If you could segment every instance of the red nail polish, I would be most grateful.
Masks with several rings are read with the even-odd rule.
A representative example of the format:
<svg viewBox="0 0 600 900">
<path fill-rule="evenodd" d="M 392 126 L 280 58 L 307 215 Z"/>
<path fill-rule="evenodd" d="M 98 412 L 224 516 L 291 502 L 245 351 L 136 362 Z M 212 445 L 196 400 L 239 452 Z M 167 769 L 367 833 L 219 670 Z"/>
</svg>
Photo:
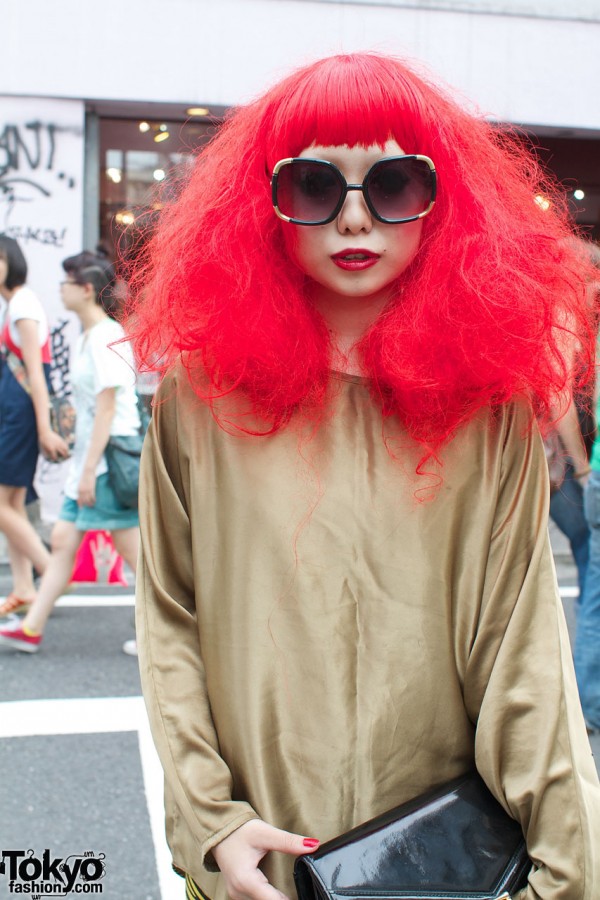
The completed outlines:
<svg viewBox="0 0 600 900">
<path fill-rule="evenodd" d="M 303 845 L 308 848 L 314 848 L 318 846 L 320 842 L 318 839 L 310 838 L 305 838 L 303 841 Z"/>
</svg>

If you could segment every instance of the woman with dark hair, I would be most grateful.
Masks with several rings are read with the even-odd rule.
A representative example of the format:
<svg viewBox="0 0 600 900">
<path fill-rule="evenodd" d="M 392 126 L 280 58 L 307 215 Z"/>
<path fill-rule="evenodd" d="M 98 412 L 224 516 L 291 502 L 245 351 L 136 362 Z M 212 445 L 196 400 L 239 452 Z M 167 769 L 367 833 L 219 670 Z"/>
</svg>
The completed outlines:
<svg viewBox="0 0 600 900">
<path fill-rule="evenodd" d="M 5 534 L 8 546 L 13 588 L 0 607 L 0 617 L 27 609 L 35 594 L 33 570 L 41 574 L 45 571 L 49 558 L 48 551 L 28 519 L 25 508 L 27 492 L 32 484 L 40 450 L 51 460 L 57 461 L 70 455 L 65 440 L 52 431 L 49 413 L 49 375 L 51 362 L 48 321 L 42 306 L 33 291 L 26 286 L 27 262 L 16 240 L 2 234 L 0 238 L 0 294 L 8 304 L 1 336 L 3 361 L 0 378 L 0 530 Z"/>
<path fill-rule="evenodd" d="M 51 538 L 52 553 L 36 597 L 24 619 L 0 630 L 0 642 L 19 650 L 34 652 L 39 649 L 46 623 L 56 601 L 68 584 L 77 550 L 87 530 L 106 530 L 111 532 L 116 549 L 135 572 L 137 562 L 139 513 L 120 504 L 110 484 L 104 450 L 111 435 L 135 435 L 140 427 L 133 363 L 129 345 L 120 342 L 124 336 L 123 327 L 111 317 L 116 305 L 111 290 L 114 279 L 113 266 L 103 257 L 86 251 L 63 261 L 66 277 L 61 286 L 63 305 L 80 319 L 82 331 L 74 348 L 70 371 L 76 417 L 75 443 L 65 486 L 65 499 Z"/>
<path fill-rule="evenodd" d="M 142 544 L 137 606 L 141 675 L 153 733 L 165 772 L 168 837 L 176 868 L 187 876 L 188 897 L 278 900 L 293 893 L 292 857 L 469 770 L 477 769 L 493 795 L 522 827 L 533 867 L 521 896 L 530 900 L 595 900 L 600 892 L 600 790 L 577 695 L 569 644 L 548 541 L 548 474 L 536 417 L 545 422 L 571 382 L 570 333 L 579 335 L 587 362 L 594 342 L 585 293 L 589 263 L 573 241 L 564 202 L 520 143 L 465 110 L 401 62 L 371 53 L 328 58 L 300 70 L 233 115 L 203 152 L 177 200 L 163 212 L 129 322 L 139 360 L 160 359 L 164 373 L 142 459 L 141 504 Z"/>
</svg>

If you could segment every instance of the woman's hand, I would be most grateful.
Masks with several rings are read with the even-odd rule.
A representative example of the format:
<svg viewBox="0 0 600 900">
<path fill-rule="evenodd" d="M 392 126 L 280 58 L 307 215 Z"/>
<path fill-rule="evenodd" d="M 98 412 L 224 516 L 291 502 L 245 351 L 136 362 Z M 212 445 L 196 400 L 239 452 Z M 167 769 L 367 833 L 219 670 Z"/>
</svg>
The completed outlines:
<svg viewBox="0 0 600 900">
<path fill-rule="evenodd" d="M 225 880 L 226 889 L 231 900 L 288 900 L 284 894 L 270 884 L 264 874 L 258 867 L 264 856 L 272 850 L 297 856 L 311 852 L 318 846 L 319 841 L 313 838 L 307 838 L 278 829 L 261 820 L 256 819 L 247 822 L 213 848 L 213 855 Z"/>
<path fill-rule="evenodd" d="M 94 506 L 96 501 L 95 490 L 96 479 L 95 470 L 84 469 L 81 476 L 78 487 L 78 493 L 77 502 L 79 506 Z"/>
<path fill-rule="evenodd" d="M 38 441 L 42 454 L 48 459 L 54 462 L 58 462 L 67 459 L 70 455 L 69 447 L 61 436 L 48 428 L 48 430 L 41 432 L 38 436 Z"/>
</svg>

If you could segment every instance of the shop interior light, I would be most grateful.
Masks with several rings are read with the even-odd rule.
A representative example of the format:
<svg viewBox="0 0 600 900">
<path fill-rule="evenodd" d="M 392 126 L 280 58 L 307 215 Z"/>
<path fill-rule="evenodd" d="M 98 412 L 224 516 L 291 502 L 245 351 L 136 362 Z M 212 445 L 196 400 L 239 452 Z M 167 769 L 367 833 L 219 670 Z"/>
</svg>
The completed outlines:
<svg viewBox="0 0 600 900">
<path fill-rule="evenodd" d="M 126 226 L 133 224 L 135 220 L 134 214 L 129 210 L 124 209 L 119 211 L 115 215 L 115 220 L 118 224 Z"/>
<path fill-rule="evenodd" d="M 165 177 L 165 173 L 164 169 L 160 168 L 156 168 L 153 173 L 153 176 L 156 181 L 162 181 Z"/>
<path fill-rule="evenodd" d="M 106 169 L 106 175 L 113 183 L 117 184 L 122 181 L 122 171 L 115 167 L 110 167 Z"/>
<path fill-rule="evenodd" d="M 585 194 L 584 190 L 580 189 L 576 189 L 573 194 L 575 200 L 580 201 L 584 199 L 585 198 Z"/>
<path fill-rule="evenodd" d="M 154 137 L 154 141 L 158 143 L 167 140 L 170 136 L 169 132 L 165 130 L 166 131 L 159 131 Z"/>
<path fill-rule="evenodd" d="M 150 129 L 150 125 L 149 123 L 145 121 L 141 121 L 139 124 L 139 131 L 143 133 L 148 132 Z"/>
<path fill-rule="evenodd" d="M 207 107 L 191 107 L 186 110 L 187 115 L 192 116 L 198 116 L 200 117 L 209 115 L 210 111 Z"/>
<path fill-rule="evenodd" d="M 534 199 L 537 204 L 543 211 L 547 211 L 550 208 L 551 204 L 550 200 L 545 196 L 541 194 L 537 194 Z"/>
</svg>

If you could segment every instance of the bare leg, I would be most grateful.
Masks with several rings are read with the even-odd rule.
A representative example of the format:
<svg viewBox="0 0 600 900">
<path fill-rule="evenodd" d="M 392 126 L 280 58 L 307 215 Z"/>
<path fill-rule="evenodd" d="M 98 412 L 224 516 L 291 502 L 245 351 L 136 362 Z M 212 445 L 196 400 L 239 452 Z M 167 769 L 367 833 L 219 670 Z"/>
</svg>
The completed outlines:
<svg viewBox="0 0 600 900">
<path fill-rule="evenodd" d="M 29 521 L 25 509 L 26 488 L 0 485 L 0 531 L 4 532 L 10 545 L 19 553 L 26 557 L 40 574 L 44 572 L 49 561 L 49 555 L 47 550 L 37 533 Z"/>
<path fill-rule="evenodd" d="M 139 546 L 139 527 L 114 530 L 111 534 L 115 548 L 135 574 L 137 566 L 137 562 Z"/>
<path fill-rule="evenodd" d="M 18 550 L 10 540 L 7 540 L 8 550 L 13 583 L 12 593 L 17 597 L 23 600 L 33 600 L 35 593 L 35 588 L 33 580 L 33 571 L 30 559 Z"/>
<path fill-rule="evenodd" d="M 42 634 L 48 619 L 57 600 L 68 585 L 77 551 L 85 532 L 79 531 L 73 523 L 59 520 L 53 528 L 51 542 L 52 551 L 48 566 L 42 578 L 36 598 L 31 608 L 23 621 L 23 627 L 35 634 Z"/>
</svg>

